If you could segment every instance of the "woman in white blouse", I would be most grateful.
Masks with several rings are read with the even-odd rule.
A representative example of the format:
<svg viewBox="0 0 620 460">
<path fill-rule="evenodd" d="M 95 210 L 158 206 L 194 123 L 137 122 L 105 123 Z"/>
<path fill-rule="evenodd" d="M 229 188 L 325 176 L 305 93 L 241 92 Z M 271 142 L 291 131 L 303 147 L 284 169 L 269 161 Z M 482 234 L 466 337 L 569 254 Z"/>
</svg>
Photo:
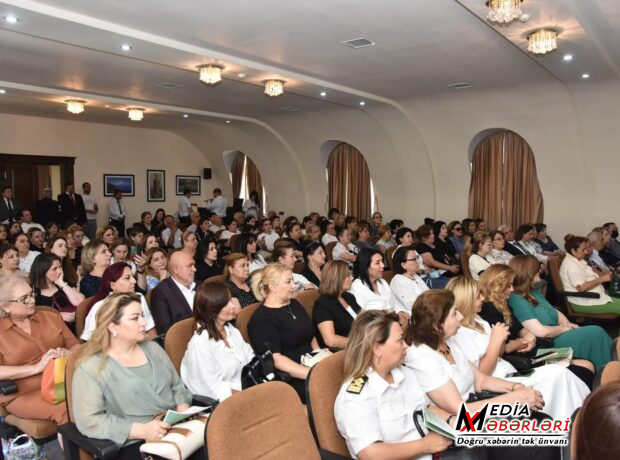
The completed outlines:
<svg viewBox="0 0 620 460">
<path fill-rule="evenodd" d="M 490 253 L 486 257 L 487 261 L 492 264 L 499 264 L 508 265 L 512 256 L 511 254 L 504 250 L 505 244 L 505 238 L 502 232 L 495 230 L 490 233 L 490 235 L 492 242 L 492 248 Z"/>
<path fill-rule="evenodd" d="M 357 302 L 363 310 L 371 309 L 386 310 L 393 311 L 391 300 L 392 295 L 389 285 L 383 278 L 384 265 L 382 252 L 375 249 L 366 248 L 361 250 L 354 265 L 353 275 L 355 279 L 349 292 L 355 296 Z"/>
<path fill-rule="evenodd" d="M 332 251 L 332 260 L 340 260 L 345 262 L 352 268 L 359 250 L 356 246 L 351 243 L 351 231 L 346 227 L 336 227 L 336 235 L 338 242 L 334 247 Z"/>
<path fill-rule="evenodd" d="M 462 315 L 461 326 L 456 334 L 448 340 L 449 345 L 457 344 L 475 366 L 485 374 L 500 378 L 504 378 L 517 371 L 510 363 L 502 358 L 509 329 L 505 324 L 499 323 L 492 326 L 478 315 L 482 307 L 483 298 L 480 294 L 477 285 L 473 280 L 461 277 L 451 279 L 446 288 L 454 294 L 456 307 Z M 513 377 L 509 380 L 534 387 L 542 393 L 545 404 L 545 412 L 555 419 L 565 419 L 571 417 L 574 411 L 582 405 L 589 392 L 588 386 L 567 368 L 556 364 L 550 364 L 535 369 L 532 375 L 524 377 Z"/>
<path fill-rule="evenodd" d="M 492 265 L 486 258 L 490 253 L 492 248 L 492 242 L 491 237 L 481 232 L 476 232 L 472 238 L 473 242 L 471 249 L 471 254 L 468 260 L 469 268 L 471 275 L 474 280 L 478 281 L 482 272 Z"/>
<path fill-rule="evenodd" d="M 419 295 L 429 289 L 423 279 L 418 275 L 419 265 L 415 250 L 410 246 L 401 246 L 394 252 L 392 266 L 395 274 L 390 284 L 390 289 L 392 294 L 391 303 L 394 309 L 401 317 L 401 321 L 403 316 L 408 320 L 410 315 L 411 309 L 415 301 Z"/>
<path fill-rule="evenodd" d="M 274 246 L 274 250 L 272 254 L 272 258 L 274 262 L 278 262 L 285 266 L 289 270 L 293 271 L 296 261 L 294 244 L 289 241 L 284 240 L 279 242 Z M 301 291 L 318 288 L 315 284 L 311 283 L 306 277 L 301 274 L 292 272 L 293 280 L 295 284 L 295 295 Z"/>
<path fill-rule="evenodd" d="M 230 289 L 221 283 L 202 283 L 196 291 L 193 309 L 198 328 L 191 339 L 181 364 L 181 378 L 190 391 L 217 399 L 221 401 L 242 390 L 241 376 L 242 368 L 252 360 L 254 353 L 250 345 L 244 341 L 239 331 L 229 323 L 235 318 L 240 308 L 238 302 L 231 295 Z"/>
</svg>

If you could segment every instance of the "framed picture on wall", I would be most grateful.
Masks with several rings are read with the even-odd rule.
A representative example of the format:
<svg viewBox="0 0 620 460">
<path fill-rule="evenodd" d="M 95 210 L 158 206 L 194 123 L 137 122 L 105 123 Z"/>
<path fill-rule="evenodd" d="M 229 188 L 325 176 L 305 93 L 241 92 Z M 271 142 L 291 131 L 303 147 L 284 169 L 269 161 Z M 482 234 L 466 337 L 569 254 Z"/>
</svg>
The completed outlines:
<svg viewBox="0 0 620 460">
<path fill-rule="evenodd" d="M 115 191 L 120 190 L 124 196 L 135 196 L 135 180 L 134 175 L 106 174 L 103 175 L 104 192 L 104 196 L 109 197 L 114 195 Z"/>
<path fill-rule="evenodd" d="M 147 202 L 161 202 L 165 201 L 165 170 L 147 170 Z"/>
<path fill-rule="evenodd" d="M 197 196 L 201 195 L 201 180 L 200 176 L 182 176 L 176 175 L 176 195 L 183 195 L 183 190 L 187 189 L 191 190 L 191 195 Z"/>
</svg>

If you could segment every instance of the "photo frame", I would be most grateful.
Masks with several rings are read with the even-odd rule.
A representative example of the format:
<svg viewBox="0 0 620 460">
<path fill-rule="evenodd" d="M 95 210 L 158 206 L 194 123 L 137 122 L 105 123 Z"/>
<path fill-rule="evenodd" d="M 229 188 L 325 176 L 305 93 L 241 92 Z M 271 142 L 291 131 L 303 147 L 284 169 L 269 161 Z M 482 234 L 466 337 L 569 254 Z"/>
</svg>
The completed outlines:
<svg viewBox="0 0 620 460">
<path fill-rule="evenodd" d="M 104 194 L 105 197 L 113 197 L 116 190 L 120 190 L 124 196 L 135 196 L 135 175 L 109 174 L 103 174 Z"/>
<path fill-rule="evenodd" d="M 147 172 L 147 202 L 164 202 L 166 198 L 165 195 L 165 170 L 152 170 L 148 169 Z"/>
<path fill-rule="evenodd" d="M 182 176 L 176 175 L 176 195 L 179 196 L 183 195 L 183 190 L 187 188 L 191 190 L 191 196 L 201 196 L 201 176 Z"/>
</svg>

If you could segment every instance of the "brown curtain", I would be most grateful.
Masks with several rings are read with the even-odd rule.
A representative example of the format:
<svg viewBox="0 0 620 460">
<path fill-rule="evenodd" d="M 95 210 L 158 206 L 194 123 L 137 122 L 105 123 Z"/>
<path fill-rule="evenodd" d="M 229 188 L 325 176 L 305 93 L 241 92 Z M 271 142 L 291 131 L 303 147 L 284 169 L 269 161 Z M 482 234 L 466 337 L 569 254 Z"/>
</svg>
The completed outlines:
<svg viewBox="0 0 620 460">
<path fill-rule="evenodd" d="M 239 151 L 232 162 L 231 169 L 232 182 L 233 196 L 235 198 L 239 198 L 241 194 L 241 187 L 245 155 Z"/>
<path fill-rule="evenodd" d="M 532 150 L 524 139 L 512 132 L 505 132 L 504 149 L 504 169 L 503 173 L 504 187 L 504 214 L 506 222 L 511 224 L 516 229 L 520 224 L 543 222 L 543 216 L 544 212 L 543 199 L 537 177 L 535 160 Z"/>
<path fill-rule="evenodd" d="M 50 169 L 52 168 L 48 165 L 38 165 L 37 170 L 38 168 L 38 184 L 37 197 L 42 196 L 43 189 L 47 188 L 51 188 L 51 174 Z"/>
<path fill-rule="evenodd" d="M 334 148 L 329 157 L 327 168 L 328 170 L 328 207 L 344 210 L 346 205 L 347 171 L 348 158 L 345 149 L 348 144 L 342 143 Z"/>
<path fill-rule="evenodd" d="M 340 143 L 334 149 L 330 155 L 328 162 L 328 185 L 329 189 L 328 208 L 334 207 L 358 218 L 368 220 L 370 216 L 370 205 L 371 201 L 370 190 L 370 173 L 366 162 L 362 154 L 352 145 L 345 143 Z"/>
<path fill-rule="evenodd" d="M 262 195 L 263 189 L 262 181 L 260 173 L 254 162 L 250 158 L 246 156 L 246 181 L 249 193 L 253 191 L 257 191 L 259 198 L 259 205 L 263 206 L 262 205 L 263 199 Z"/>
<path fill-rule="evenodd" d="M 497 133 L 486 138 L 478 144 L 473 156 L 470 188 L 469 193 L 469 208 L 468 216 L 475 218 L 481 218 L 485 220 L 489 228 L 496 228 L 502 223 L 502 155 L 503 133 Z"/>
</svg>

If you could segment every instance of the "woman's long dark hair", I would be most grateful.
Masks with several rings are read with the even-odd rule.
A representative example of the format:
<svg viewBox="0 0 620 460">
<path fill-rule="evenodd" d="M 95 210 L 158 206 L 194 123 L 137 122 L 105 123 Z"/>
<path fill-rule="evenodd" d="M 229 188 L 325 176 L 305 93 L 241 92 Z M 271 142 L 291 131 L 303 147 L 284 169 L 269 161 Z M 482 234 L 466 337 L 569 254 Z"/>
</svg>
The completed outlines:
<svg viewBox="0 0 620 460">
<path fill-rule="evenodd" d="M 379 254 L 383 257 L 381 253 L 378 249 L 368 248 L 363 248 L 359 253 L 356 260 L 354 264 L 353 273 L 354 278 L 358 278 L 367 286 L 372 290 L 372 286 L 369 277 L 368 272 L 371 262 L 372 258 L 375 254 Z"/>
</svg>

